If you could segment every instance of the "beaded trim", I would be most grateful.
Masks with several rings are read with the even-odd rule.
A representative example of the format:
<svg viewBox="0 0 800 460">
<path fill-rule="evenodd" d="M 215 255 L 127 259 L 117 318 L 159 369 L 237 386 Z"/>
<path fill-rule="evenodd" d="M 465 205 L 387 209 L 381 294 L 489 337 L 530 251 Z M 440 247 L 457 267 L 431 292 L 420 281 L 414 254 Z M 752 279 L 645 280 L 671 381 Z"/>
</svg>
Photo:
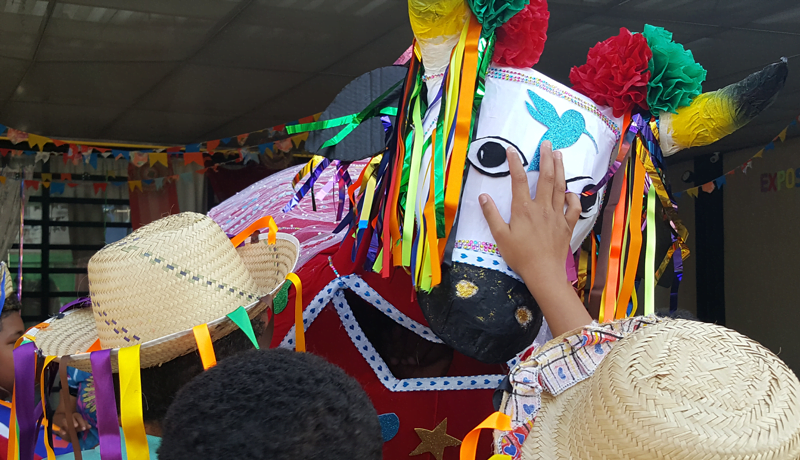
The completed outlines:
<svg viewBox="0 0 800 460">
<path fill-rule="evenodd" d="M 621 130 L 610 118 L 600 112 L 596 106 L 589 104 L 574 95 L 569 93 L 547 81 L 540 78 L 530 76 L 523 73 L 504 69 L 490 68 L 487 73 L 487 77 L 501 80 L 517 82 L 529 84 L 537 87 L 553 95 L 568 101 L 593 114 L 602 120 L 614 134 L 618 141 L 621 135 Z"/>
<path fill-rule="evenodd" d="M 334 266 L 332 262 L 332 258 L 330 255 L 328 258 L 328 262 L 329 266 L 333 271 L 337 279 L 340 278 L 342 277 Z"/>
<path fill-rule="evenodd" d="M 496 244 L 487 242 L 483 242 L 474 240 L 456 240 L 454 247 L 457 249 L 463 249 L 478 252 L 485 254 L 494 255 L 502 257 L 500 254 Z"/>
<path fill-rule="evenodd" d="M 441 78 L 444 76 L 444 73 L 437 73 L 439 74 L 424 75 L 422 78 L 422 82 L 427 82 L 427 81 L 436 79 Z"/>
</svg>

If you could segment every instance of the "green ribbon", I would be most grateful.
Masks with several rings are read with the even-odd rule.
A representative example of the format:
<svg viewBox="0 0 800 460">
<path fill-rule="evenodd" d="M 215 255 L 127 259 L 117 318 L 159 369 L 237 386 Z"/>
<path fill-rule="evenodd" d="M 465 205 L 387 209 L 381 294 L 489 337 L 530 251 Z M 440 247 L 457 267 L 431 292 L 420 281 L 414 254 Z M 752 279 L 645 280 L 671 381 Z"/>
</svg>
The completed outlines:
<svg viewBox="0 0 800 460">
<path fill-rule="evenodd" d="M 394 91 L 402 84 L 404 80 L 400 80 L 371 103 L 363 110 L 357 114 L 353 114 L 333 119 L 298 125 L 287 126 L 287 133 L 290 134 L 324 129 L 341 126 L 345 126 L 341 131 L 322 145 L 319 150 L 336 145 L 340 142 L 363 122 L 368 119 L 383 115 L 397 116 L 398 111 L 396 107 L 386 107 L 378 109 L 379 105 Z"/>
<path fill-rule="evenodd" d="M 227 315 L 246 335 L 250 340 L 256 349 L 260 349 L 257 339 L 254 333 L 250 319 L 245 309 L 241 306 L 233 312 Z"/>
<path fill-rule="evenodd" d="M 646 241 L 645 265 L 644 270 L 645 274 L 644 287 L 644 315 L 647 316 L 654 313 L 655 294 L 655 277 L 656 227 L 655 211 L 656 205 L 656 198 L 655 185 L 651 183 L 647 197 L 647 218 Z"/>
</svg>

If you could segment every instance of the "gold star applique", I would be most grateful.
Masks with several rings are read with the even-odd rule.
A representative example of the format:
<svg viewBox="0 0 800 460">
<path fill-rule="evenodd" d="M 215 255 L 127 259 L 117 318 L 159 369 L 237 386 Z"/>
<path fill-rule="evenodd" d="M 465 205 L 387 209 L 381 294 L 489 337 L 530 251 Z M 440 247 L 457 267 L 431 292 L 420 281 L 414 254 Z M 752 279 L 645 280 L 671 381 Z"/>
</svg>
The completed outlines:
<svg viewBox="0 0 800 460">
<path fill-rule="evenodd" d="M 447 434 L 447 418 L 445 418 L 433 431 L 422 428 L 414 428 L 420 438 L 421 442 L 414 451 L 412 451 L 408 456 L 414 456 L 426 453 L 431 453 L 436 460 L 442 460 L 445 448 L 450 447 L 455 447 L 460 445 L 461 441 Z"/>
</svg>

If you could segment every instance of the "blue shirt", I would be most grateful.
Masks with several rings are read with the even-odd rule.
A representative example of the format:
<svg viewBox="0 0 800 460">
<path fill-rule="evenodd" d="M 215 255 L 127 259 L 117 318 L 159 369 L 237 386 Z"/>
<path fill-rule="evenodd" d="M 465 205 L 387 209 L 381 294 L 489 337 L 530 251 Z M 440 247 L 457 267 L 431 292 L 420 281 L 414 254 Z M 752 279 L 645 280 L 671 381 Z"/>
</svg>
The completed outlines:
<svg viewBox="0 0 800 460">
<path fill-rule="evenodd" d="M 151 460 L 158 460 L 157 451 L 160 446 L 161 438 L 159 437 L 147 435 L 147 439 Z M 93 449 L 82 452 L 82 458 L 85 460 L 101 460 L 100 451 L 100 447 L 98 446 Z M 124 435 L 121 428 L 120 432 L 122 455 L 122 459 L 127 460 L 127 455 Z M 57 460 L 74 460 L 74 454 L 72 453 L 61 455 L 56 457 Z"/>
</svg>

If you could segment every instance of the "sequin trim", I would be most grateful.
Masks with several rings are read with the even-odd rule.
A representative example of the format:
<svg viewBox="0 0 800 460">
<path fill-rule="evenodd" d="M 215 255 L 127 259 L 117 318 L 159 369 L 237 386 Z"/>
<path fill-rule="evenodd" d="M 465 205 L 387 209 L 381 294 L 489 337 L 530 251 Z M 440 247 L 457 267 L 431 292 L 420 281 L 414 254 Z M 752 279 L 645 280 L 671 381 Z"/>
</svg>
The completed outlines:
<svg viewBox="0 0 800 460">
<path fill-rule="evenodd" d="M 474 240 L 456 240 L 454 247 L 457 249 L 463 249 L 490 255 L 495 255 L 499 257 L 503 257 L 500 254 L 496 244 L 487 242 L 483 242 Z"/>
<path fill-rule="evenodd" d="M 437 74 L 425 75 L 422 77 L 422 81 L 425 82 L 436 79 L 441 78 L 444 76 L 444 73 L 439 73 Z"/>
<path fill-rule="evenodd" d="M 590 104 L 543 79 L 530 76 L 520 72 L 511 71 L 506 69 L 490 68 L 487 73 L 487 77 L 506 81 L 510 81 L 529 84 L 545 91 L 557 97 L 564 99 L 593 114 L 602 120 L 614 134 L 617 140 L 621 137 L 621 129 L 608 117 L 599 111 L 596 106 Z"/>
</svg>

